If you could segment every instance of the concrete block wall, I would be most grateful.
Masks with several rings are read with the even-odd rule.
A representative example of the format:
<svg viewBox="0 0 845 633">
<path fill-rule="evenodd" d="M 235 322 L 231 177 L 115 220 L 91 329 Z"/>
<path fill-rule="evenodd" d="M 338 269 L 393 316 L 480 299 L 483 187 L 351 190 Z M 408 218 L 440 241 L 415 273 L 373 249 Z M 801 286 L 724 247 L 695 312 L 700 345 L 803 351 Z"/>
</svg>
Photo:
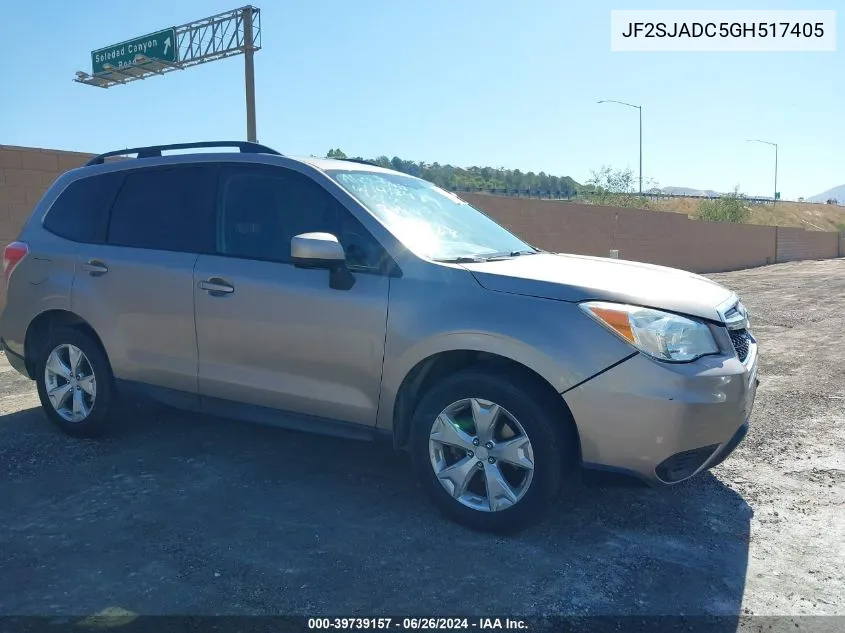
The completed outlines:
<svg viewBox="0 0 845 633">
<path fill-rule="evenodd" d="M 681 214 L 628 209 L 555 201 L 499 197 L 483 194 L 463 193 L 463 198 L 533 244 L 544 249 L 577 254 L 607 256 L 612 248 L 619 251 L 619 258 L 675 267 L 699 273 L 720 272 L 758 266 L 797 259 L 825 259 L 844 255 L 840 234 L 833 232 L 807 231 L 803 229 L 752 225 L 742 225 L 692 220 Z"/>
<path fill-rule="evenodd" d="M 840 252 L 840 234 L 831 232 L 807 231 L 799 228 L 777 227 L 777 261 L 781 262 L 801 260 L 834 258 L 845 254 Z"/>
<path fill-rule="evenodd" d="M 0 239 L 9 241 L 16 238 L 25 220 L 35 205 L 47 189 L 61 173 L 80 166 L 90 158 L 90 154 L 0 145 Z"/>
<path fill-rule="evenodd" d="M 84 164 L 91 156 L 90 154 L 23 147 L 0 145 L 0 250 L 16 239 L 25 221 L 35 205 L 53 182 L 60 174 Z M 5 304 L 5 286 L 0 279 L 0 308 Z"/>
<path fill-rule="evenodd" d="M 655 212 L 563 202 L 501 197 L 479 194 L 461 194 L 465 199 L 532 243 L 546 250 L 607 257 L 611 249 L 618 249 L 620 258 L 678 267 L 695 272 L 719 272 L 799 259 L 817 259 L 845 256 L 845 238 L 838 233 L 806 231 L 801 229 L 726 224 L 691 220 L 680 214 Z M 0 250 L 18 236 L 24 222 L 39 199 L 60 174 L 84 164 L 92 155 L 84 153 L 0 145 Z M 0 282 L 0 308 L 5 302 L 5 286 Z"/>
</svg>

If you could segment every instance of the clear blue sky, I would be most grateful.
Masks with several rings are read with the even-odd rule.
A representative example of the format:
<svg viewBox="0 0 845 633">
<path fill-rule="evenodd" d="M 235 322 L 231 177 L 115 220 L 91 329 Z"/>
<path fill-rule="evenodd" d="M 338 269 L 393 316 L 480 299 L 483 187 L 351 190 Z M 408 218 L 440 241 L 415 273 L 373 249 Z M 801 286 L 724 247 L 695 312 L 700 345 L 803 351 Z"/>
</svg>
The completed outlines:
<svg viewBox="0 0 845 633">
<path fill-rule="evenodd" d="M 845 182 L 845 53 L 832 53 L 610 53 L 610 9 L 731 8 L 731 3 L 674 1 L 538 0 L 312 0 L 255 0 L 262 11 L 263 49 L 256 54 L 258 139 L 290 155 L 322 155 L 331 147 L 367 157 L 382 155 L 460 165 L 502 166 L 571 176 L 582 182 L 600 165 L 637 168 L 637 110 L 595 103 L 604 98 L 642 104 L 644 115 L 644 174 L 662 185 L 728 190 L 737 184 L 747 193 L 768 194 L 772 191 L 773 148 L 744 142 L 752 136 L 780 143 L 779 188 L 786 199 L 812 195 Z M 240 6 L 233 0 L 31 0 L 5 4 L 0 36 L 4 80 L 0 102 L 0 143 L 95 152 L 150 143 L 245 137 L 242 56 L 107 90 L 71 82 L 75 70 L 90 71 L 90 50 Z M 745 0 L 742 9 L 843 8 L 842 0 L 825 4 Z"/>
</svg>

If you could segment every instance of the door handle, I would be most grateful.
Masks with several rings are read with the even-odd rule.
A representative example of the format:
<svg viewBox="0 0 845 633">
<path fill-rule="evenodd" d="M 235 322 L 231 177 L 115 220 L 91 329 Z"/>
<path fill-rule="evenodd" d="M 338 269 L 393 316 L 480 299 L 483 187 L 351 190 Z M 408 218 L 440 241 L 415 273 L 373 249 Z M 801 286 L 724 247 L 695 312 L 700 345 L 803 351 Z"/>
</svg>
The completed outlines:
<svg viewBox="0 0 845 633">
<path fill-rule="evenodd" d="M 205 290 L 212 296 L 221 296 L 233 293 L 234 291 L 234 287 L 219 277 L 211 277 L 206 280 L 198 282 L 198 286 L 201 290 Z"/>
<path fill-rule="evenodd" d="M 91 259 L 82 265 L 82 270 L 89 273 L 92 276 L 99 276 L 103 275 L 108 272 L 108 268 L 101 260 Z"/>
</svg>

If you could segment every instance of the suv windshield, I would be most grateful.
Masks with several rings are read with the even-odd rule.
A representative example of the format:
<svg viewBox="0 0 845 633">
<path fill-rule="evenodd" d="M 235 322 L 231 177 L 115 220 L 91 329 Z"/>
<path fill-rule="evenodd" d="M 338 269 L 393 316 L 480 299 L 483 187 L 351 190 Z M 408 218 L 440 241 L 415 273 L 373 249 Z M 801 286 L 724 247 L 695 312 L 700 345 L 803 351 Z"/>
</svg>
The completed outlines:
<svg viewBox="0 0 845 633">
<path fill-rule="evenodd" d="M 327 173 L 354 196 L 412 251 L 418 255 L 439 261 L 482 260 L 494 257 L 505 257 L 536 252 L 535 249 L 456 196 L 426 181 L 405 175 L 355 170 L 345 171 L 333 170 Z"/>
</svg>

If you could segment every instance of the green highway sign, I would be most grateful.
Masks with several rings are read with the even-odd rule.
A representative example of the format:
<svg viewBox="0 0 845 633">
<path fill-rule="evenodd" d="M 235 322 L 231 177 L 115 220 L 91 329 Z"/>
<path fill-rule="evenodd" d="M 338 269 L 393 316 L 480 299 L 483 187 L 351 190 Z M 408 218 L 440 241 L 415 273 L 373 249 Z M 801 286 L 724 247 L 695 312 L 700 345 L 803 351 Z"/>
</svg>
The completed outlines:
<svg viewBox="0 0 845 633">
<path fill-rule="evenodd" d="M 148 58 L 172 62 L 177 61 L 176 33 L 175 28 L 169 28 L 97 50 L 91 52 L 92 70 L 94 74 L 113 69 L 104 67 L 109 64 L 114 69 L 120 69 L 134 64 L 137 55 L 142 55 Z"/>
</svg>

